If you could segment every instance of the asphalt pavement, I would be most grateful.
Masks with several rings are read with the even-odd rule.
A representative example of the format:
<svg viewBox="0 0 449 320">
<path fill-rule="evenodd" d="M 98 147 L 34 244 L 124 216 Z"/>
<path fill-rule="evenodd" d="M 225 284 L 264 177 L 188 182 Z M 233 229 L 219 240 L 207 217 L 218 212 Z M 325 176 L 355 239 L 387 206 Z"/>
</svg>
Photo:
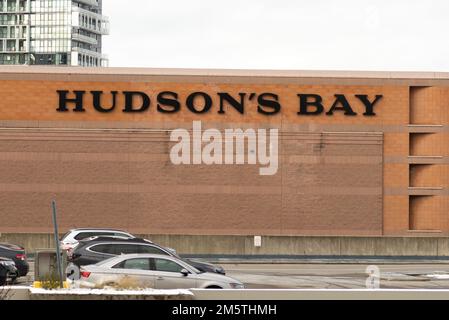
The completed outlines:
<svg viewBox="0 0 449 320">
<path fill-rule="evenodd" d="M 262 264 L 222 264 L 228 275 L 242 281 L 246 288 L 297 289 L 355 289 L 366 288 L 366 282 L 368 278 L 367 268 L 370 264 Z M 394 288 L 405 289 L 409 288 L 436 289 L 449 289 L 449 264 L 444 263 L 436 264 L 385 264 L 374 266 L 379 269 L 380 288 Z M 27 277 L 18 279 L 18 285 L 31 285 L 34 279 L 34 262 L 30 260 L 30 271 Z"/>
<path fill-rule="evenodd" d="M 244 283 L 246 288 L 299 289 L 355 289 L 366 288 L 366 283 L 369 276 L 367 270 L 368 264 L 286 264 L 223 264 L 228 276 L 238 279 Z M 443 289 L 449 289 L 449 264 L 423 264 L 401 265 L 395 264 L 393 265 L 378 265 L 374 267 L 379 269 L 380 288 L 392 288 L 405 289 L 410 288 Z"/>
</svg>

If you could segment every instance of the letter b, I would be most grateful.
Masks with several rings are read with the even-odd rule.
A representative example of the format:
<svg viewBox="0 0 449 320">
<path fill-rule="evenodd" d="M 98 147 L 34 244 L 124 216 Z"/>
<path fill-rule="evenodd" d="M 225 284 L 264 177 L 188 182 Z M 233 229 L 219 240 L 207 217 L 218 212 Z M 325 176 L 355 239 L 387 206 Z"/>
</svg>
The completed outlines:
<svg viewBox="0 0 449 320">
<path fill-rule="evenodd" d="M 300 111 L 297 113 L 300 115 L 317 115 L 322 113 L 324 109 L 323 105 L 322 104 L 322 97 L 318 95 L 314 94 L 298 94 L 298 96 L 300 100 Z M 312 106 L 315 110 L 312 111 L 308 108 Z M 313 101 L 309 100 L 313 99 Z"/>
</svg>

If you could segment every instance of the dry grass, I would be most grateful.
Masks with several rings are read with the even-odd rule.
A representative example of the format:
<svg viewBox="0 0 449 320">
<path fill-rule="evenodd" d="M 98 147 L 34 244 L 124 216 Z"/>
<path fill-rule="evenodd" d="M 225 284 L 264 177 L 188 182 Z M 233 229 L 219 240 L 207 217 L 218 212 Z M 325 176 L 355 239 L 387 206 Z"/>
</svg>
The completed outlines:
<svg viewBox="0 0 449 320">
<path fill-rule="evenodd" d="M 94 288 L 101 289 L 108 287 L 111 287 L 117 290 L 141 289 L 142 288 L 139 284 L 137 280 L 132 278 L 128 276 L 125 276 L 116 282 L 107 282 L 102 285 L 99 285 Z"/>
<path fill-rule="evenodd" d="M 59 289 L 60 287 L 60 279 L 58 274 L 54 273 L 50 273 L 48 274 L 47 274 L 40 279 L 41 284 L 43 289 L 50 290 Z"/>
</svg>

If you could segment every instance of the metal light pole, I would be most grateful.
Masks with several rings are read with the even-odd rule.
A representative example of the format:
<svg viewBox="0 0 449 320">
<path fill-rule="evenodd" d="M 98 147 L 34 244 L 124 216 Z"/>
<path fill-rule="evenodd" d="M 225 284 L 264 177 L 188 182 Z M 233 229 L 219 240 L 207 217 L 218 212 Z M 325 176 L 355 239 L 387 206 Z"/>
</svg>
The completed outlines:
<svg viewBox="0 0 449 320">
<path fill-rule="evenodd" d="M 56 256 L 58 271 L 59 276 L 60 280 L 60 287 L 63 288 L 63 272 L 62 268 L 60 250 L 59 237 L 57 220 L 56 207 L 56 201 L 52 199 L 52 212 L 53 218 L 54 232 L 54 236 L 56 248 Z"/>
</svg>

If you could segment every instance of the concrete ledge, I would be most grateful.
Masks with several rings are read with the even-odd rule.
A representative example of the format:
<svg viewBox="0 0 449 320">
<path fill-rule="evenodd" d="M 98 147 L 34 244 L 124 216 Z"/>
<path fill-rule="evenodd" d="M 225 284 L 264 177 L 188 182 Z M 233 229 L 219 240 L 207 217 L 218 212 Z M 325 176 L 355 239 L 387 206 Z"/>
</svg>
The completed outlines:
<svg viewBox="0 0 449 320">
<path fill-rule="evenodd" d="M 154 235 L 148 234 L 138 235 L 168 247 L 175 248 L 180 255 L 197 256 L 204 255 L 227 256 L 275 256 L 279 257 L 286 256 L 343 257 L 353 256 L 370 257 L 422 257 L 426 258 L 441 257 L 449 257 L 449 237 L 443 233 L 431 234 L 416 234 L 405 236 L 386 237 L 382 236 L 270 236 L 262 236 L 262 247 L 254 247 L 254 236 L 228 235 Z M 2 233 L 0 237 L 0 242 L 6 242 L 18 244 L 24 246 L 29 254 L 33 254 L 37 248 L 50 248 L 55 245 L 51 234 L 8 234 Z"/>
<path fill-rule="evenodd" d="M 299 256 L 410 256 L 437 257 L 449 257 L 449 238 L 439 233 L 438 236 L 423 236 L 419 235 L 395 237 L 369 236 L 359 236 L 355 237 L 345 236 L 262 236 L 262 247 L 254 247 L 254 236 L 243 236 L 205 235 L 201 236 L 189 235 L 142 235 L 142 236 L 162 245 L 175 248 L 179 254 L 188 255 L 208 254 L 223 255 L 243 255 L 248 256 L 267 255 L 280 256 L 284 255 Z"/>
<path fill-rule="evenodd" d="M 445 256 L 440 257 L 428 256 L 362 256 L 358 255 L 350 256 L 313 256 L 277 255 L 247 256 L 225 255 L 183 255 L 184 258 L 191 258 L 199 260 L 203 260 L 211 263 L 224 264 L 374 264 L 378 265 L 387 264 L 404 264 L 408 265 L 413 264 L 441 264 L 445 265 L 449 264 L 449 257 Z"/>
<path fill-rule="evenodd" d="M 0 300 L 29 300 L 30 298 L 30 287 L 24 286 L 6 286 L 4 287 L 0 287 Z"/>
<path fill-rule="evenodd" d="M 8 300 L 235 300 L 247 301 L 250 300 L 449 300 L 449 289 L 379 289 L 375 290 L 363 289 L 255 289 L 233 290 L 200 289 L 180 290 L 124 290 L 120 291 L 95 289 L 95 290 L 82 289 L 62 290 L 53 290 L 35 289 L 27 287 L 4 287 L 10 289 L 9 293 Z"/>
</svg>

